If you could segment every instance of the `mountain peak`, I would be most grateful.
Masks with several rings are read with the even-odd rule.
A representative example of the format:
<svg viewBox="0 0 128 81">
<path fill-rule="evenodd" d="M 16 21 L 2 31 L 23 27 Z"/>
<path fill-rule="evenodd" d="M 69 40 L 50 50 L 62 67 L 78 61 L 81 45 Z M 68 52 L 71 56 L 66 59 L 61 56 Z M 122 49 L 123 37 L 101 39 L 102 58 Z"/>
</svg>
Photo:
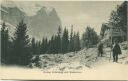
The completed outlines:
<svg viewBox="0 0 128 81">
<path fill-rule="evenodd" d="M 54 9 L 55 8 L 49 7 L 44 7 L 47 14 L 50 14 Z"/>
<path fill-rule="evenodd" d="M 37 12 L 37 15 L 44 14 L 46 14 L 45 7 L 41 7 Z"/>
<path fill-rule="evenodd" d="M 41 7 L 39 11 L 36 13 L 38 14 L 42 13 L 40 14 L 44 13 L 48 15 L 52 13 L 52 12 L 56 12 L 54 8 L 50 7 L 46 7 L 45 6 Z"/>
<path fill-rule="evenodd" d="M 57 16 L 57 13 L 55 9 L 56 8 L 53 8 L 50 13 L 51 14 L 56 14 Z"/>
</svg>

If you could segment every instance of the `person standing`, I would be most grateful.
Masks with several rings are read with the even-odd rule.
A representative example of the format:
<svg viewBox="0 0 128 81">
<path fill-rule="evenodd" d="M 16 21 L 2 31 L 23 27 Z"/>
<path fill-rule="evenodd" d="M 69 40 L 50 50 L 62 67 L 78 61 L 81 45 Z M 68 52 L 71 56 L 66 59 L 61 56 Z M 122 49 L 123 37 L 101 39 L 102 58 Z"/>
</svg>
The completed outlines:
<svg viewBox="0 0 128 81">
<path fill-rule="evenodd" d="M 113 55 L 113 62 L 118 62 L 118 55 L 121 54 L 122 54 L 120 47 L 118 43 L 118 41 L 115 41 L 112 49 Z"/>
<path fill-rule="evenodd" d="M 99 43 L 98 48 L 98 53 L 99 51 L 98 56 L 101 56 L 102 58 L 103 54 L 103 43 Z"/>
</svg>

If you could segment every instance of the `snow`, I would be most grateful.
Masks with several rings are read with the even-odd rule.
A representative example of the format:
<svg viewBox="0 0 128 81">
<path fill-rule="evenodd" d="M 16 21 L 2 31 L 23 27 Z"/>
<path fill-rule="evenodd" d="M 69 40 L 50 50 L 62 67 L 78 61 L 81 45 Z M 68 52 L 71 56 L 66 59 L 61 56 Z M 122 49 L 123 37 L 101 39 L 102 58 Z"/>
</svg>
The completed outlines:
<svg viewBox="0 0 128 81">
<path fill-rule="evenodd" d="M 71 70 L 80 71 L 86 69 L 84 68 L 88 69 L 86 68 L 91 69 L 97 67 L 98 67 L 109 64 L 113 63 L 111 49 L 109 47 L 105 48 L 104 47 L 104 52 L 103 57 L 98 57 L 98 53 L 97 55 L 98 52 L 97 47 L 93 47 L 93 48 L 86 49 L 86 48 L 80 51 L 76 52 L 72 52 L 64 54 L 43 54 L 39 56 L 40 60 L 39 62 L 40 66 L 41 67 L 37 67 L 38 68 L 46 70 L 50 70 L 63 71 Z M 117 63 L 121 64 L 126 65 L 128 64 L 128 52 L 127 50 L 122 48 L 122 53 L 123 54 L 119 55 L 119 62 Z M 35 68 L 36 66 L 35 67 L 35 63 L 31 63 Z M 124 45 L 122 42 L 121 46 Z M 125 44 L 126 46 L 126 43 Z"/>
<path fill-rule="evenodd" d="M 35 69 L 26 69 L 18 67 L 4 67 L 0 69 L 1 71 L 1 78 L 3 79 L 7 78 L 5 79 L 22 79 L 31 80 L 29 79 L 38 80 L 44 79 L 47 80 L 68 80 L 66 79 L 71 80 L 126 80 L 128 79 L 127 74 L 128 76 L 128 65 L 124 65 L 122 64 L 109 62 L 109 63 L 99 67 L 95 67 L 91 69 L 87 68 L 86 67 L 81 70 L 77 71 L 66 69 L 66 71 L 54 71 L 57 69 L 55 68 L 50 69 L 53 71 L 42 70 L 38 69 L 33 68 Z M 62 64 L 65 66 L 68 66 L 66 65 Z"/>
</svg>

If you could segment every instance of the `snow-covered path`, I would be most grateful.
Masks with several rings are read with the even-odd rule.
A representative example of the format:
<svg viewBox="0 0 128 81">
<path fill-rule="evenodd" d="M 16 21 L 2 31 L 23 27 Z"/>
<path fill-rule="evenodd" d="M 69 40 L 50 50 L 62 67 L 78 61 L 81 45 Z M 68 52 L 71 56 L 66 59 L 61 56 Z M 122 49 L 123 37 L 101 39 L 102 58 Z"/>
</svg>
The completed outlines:
<svg viewBox="0 0 128 81">
<path fill-rule="evenodd" d="M 61 54 L 57 55 L 52 55 L 56 57 L 57 56 L 59 57 L 57 58 L 56 59 L 56 60 L 61 59 L 61 62 L 59 63 L 54 62 L 55 59 L 52 59 L 53 60 L 48 62 L 48 60 L 47 63 L 52 64 L 54 65 L 48 69 L 47 68 L 44 70 L 48 70 L 52 71 L 50 70 L 61 71 L 81 71 L 87 69 L 92 69 L 96 67 L 102 67 L 106 65 L 110 65 L 109 64 L 112 66 L 111 64 L 114 64 L 112 60 L 112 53 L 111 55 L 111 59 L 110 56 L 110 50 L 111 50 L 110 48 L 106 48 L 104 49 L 104 53 L 103 57 L 97 57 L 97 48 L 91 48 L 87 49 L 84 49 L 76 53 L 73 53 L 73 52 L 62 55 Z M 118 63 L 116 63 L 117 66 L 119 64 L 128 65 L 128 54 L 126 50 L 122 50 L 122 54 L 120 56 L 119 54 L 119 59 Z M 43 63 L 42 61 L 45 60 L 44 59 L 40 62 Z M 47 60 L 47 59 L 46 58 L 45 62 Z M 47 57 L 49 57 L 48 55 Z"/>
</svg>

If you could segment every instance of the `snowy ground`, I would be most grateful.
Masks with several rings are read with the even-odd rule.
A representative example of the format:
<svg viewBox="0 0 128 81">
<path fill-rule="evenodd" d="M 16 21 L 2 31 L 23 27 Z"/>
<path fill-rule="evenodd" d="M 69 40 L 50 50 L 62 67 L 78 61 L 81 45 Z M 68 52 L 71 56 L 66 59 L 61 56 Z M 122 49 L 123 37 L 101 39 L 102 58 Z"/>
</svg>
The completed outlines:
<svg viewBox="0 0 128 81">
<path fill-rule="evenodd" d="M 79 51 L 76 53 L 72 52 L 65 54 L 44 54 L 40 55 L 40 60 L 39 62 L 41 66 L 40 65 L 40 69 L 53 71 L 53 70 L 56 71 L 82 71 L 86 69 L 86 70 L 89 69 L 93 69 L 93 68 L 111 64 L 119 64 L 128 65 L 128 52 L 127 50 L 123 50 L 122 48 L 122 53 L 123 54 L 119 55 L 119 59 L 118 63 L 113 63 L 112 58 L 113 60 L 111 50 L 110 48 L 104 48 L 104 53 L 103 57 L 97 57 L 97 54 L 98 52 L 96 47 L 93 48 L 85 49 L 84 49 L 80 51 Z M 36 68 L 37 68 L 34 64 L 33 62 L 32 66 Z M 110 56 L 111 53 L 111 58 Z"/>
</svg>

